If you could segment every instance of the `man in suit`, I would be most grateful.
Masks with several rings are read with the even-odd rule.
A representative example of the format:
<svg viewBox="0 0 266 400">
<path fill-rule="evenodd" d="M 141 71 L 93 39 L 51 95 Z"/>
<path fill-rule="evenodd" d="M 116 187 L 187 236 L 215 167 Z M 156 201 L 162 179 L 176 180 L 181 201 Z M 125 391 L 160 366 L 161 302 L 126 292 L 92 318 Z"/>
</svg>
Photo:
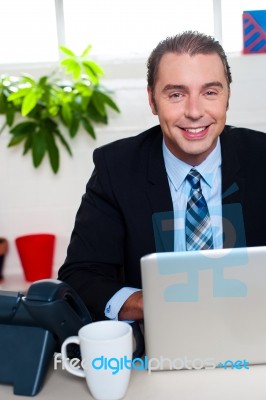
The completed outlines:
<svg viewBox="0 0 266 400">
<path fill-rule="evenodd" d="M 78 211 L 65 262 L 59 271 L 59 278 L 75 288 L 96 320 L 103 319 L 141 320 L 143 316 L 140 267 L 140 257 L 158 251 L 181 251 L 187 249 L 185 220 L 191 187 L 186 175 L 194 168 L 199 172 L 202 191 L 209 211 L 208 220 L 211 227 L 213 248 L 266 245 L 265 210 L 266 181 L 263 176 L 266 169 L 266 136 L 260 132 L 226 126 L 226 112 L 229 104 L 231 75 L 226 56 L 220 44 L 211 37 L 195 32 L 186 32 L 160 42 L 150 55 L 148 62 L 148 99 L 153 114 L 157 115 L 160 124 L 134 137 L 120 140 L 97 149 L 93 156 L 95 167 Z"/>
</svg>

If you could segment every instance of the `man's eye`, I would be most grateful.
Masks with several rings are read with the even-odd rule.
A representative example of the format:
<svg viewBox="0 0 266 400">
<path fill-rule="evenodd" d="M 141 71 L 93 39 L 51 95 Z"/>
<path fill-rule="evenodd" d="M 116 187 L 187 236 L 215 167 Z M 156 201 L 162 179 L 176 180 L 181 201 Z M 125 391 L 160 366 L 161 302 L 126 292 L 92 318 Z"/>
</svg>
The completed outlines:
<svg viewBox="0 0 266 400">
<path fill-rule="evenodd" d="M 213 96 L 217 94 L 215 91 L 212 91 L 210 90 L 206 92 L 206 95 L 209 96 Z"/>
<path fill-rule="evenodd" d="M 172 93 L 174 94 L 170 94 L 170 98 L 176 99 L 175 98 L 177 99 L 182 97 L 182 94 L 180 93 Z"/>
</svg>

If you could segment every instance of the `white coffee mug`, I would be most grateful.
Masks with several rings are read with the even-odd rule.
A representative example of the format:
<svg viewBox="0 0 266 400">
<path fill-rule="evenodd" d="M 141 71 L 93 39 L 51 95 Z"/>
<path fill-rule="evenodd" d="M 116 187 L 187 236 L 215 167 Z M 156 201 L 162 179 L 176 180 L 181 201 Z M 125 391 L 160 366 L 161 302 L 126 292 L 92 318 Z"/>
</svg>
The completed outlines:
<svg viewBox="0 0 266 400">
<path fill-rule="evenodd" d="M 93 397 L 97 400 L 115 400 L 122 399 L 126 393 L 130 379 L 133 341 L 132 328 L 128 323 L 121 321 L 107 321 L 109 320 L 91 323 L 81 328 L 78 333 L 78 336 L 71 336 L 64 341 L 61 348 L 63 366 L 69 372 L 77 376 L 86 378 L 88 387 Z M 77 366 L 76 360 L 70 360 L 67 356 L 67 346 L 74 343 L 80 345 L 81 359 L 81 365 Z"/>
</svg>

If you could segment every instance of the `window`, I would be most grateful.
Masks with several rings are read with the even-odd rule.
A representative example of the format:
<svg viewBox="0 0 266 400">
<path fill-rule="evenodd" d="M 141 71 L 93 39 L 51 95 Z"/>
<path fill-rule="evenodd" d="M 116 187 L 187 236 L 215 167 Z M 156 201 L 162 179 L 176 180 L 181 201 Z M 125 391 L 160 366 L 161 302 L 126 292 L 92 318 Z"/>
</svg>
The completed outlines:
<svg viewBox="0 0 266 400">
<path fill-rule="evenodd" d="M 167 36 L 175 34 L 184 30 L 197 30 L 213 35 L 214 31 L 213 24 L 213 0 L 187 0 L 182 2 L 175 0 L 135 0 L 131 1 L 119 0 L 108 1 L 104 0 L 91 1 L 85 0 L 64 0 L 65 33 L 67 46 L 80 51 L 89 43 L 93 44 L 92 54 L 100 55 L 101 57 L 125 57 L 146 56 L 157 44 L 161 40 Z"/>
<path fill-rule="evenodd" d="M 0 46 L 1 51 L 0 56 L 0 63 L 14 63 L 52 61 L 56 61 L 58 58 L 57 34 L 55 13 L 54 0 L 6 0 L 1 2 Z"/>
<path fill-rule="evenodd" d="M 266 9 L 266 0 L 188 0 L 184 1 L 174 0 L 59 0 L 2 0 L 1 5 L 0 46 L 0 64 L 54 62 L 59 59 L 58 42 L 63 42 L 77 53 L 81 52 L 89 43 L 93 45 L 92 53 L 96 58 L 105 59 L 128 59 L 140 57 L 147 57 L 154 46 L 165 37 L 186 30 L 197 30 L 217 37 L 222 43 L 227 52 L 242 52 L 242 14 L 244 10 Z"/>
</svg>

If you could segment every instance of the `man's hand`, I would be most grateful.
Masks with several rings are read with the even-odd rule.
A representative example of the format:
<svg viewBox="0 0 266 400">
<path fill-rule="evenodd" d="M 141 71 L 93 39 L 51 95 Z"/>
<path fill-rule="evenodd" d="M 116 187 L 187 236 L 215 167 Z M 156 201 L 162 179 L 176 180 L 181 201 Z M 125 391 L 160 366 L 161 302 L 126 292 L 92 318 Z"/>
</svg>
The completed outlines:
<svg viewBox="0 0 266 400">
<path fill-rule="evenodd" d="M 125 302 L 121 308 L 118 315 L 118 319 L 121 320 L 142 320 L 143 318 L 143 298 L 142 291 L 138 291 L 134 293 L 133 293 Z"/>
</svg>

